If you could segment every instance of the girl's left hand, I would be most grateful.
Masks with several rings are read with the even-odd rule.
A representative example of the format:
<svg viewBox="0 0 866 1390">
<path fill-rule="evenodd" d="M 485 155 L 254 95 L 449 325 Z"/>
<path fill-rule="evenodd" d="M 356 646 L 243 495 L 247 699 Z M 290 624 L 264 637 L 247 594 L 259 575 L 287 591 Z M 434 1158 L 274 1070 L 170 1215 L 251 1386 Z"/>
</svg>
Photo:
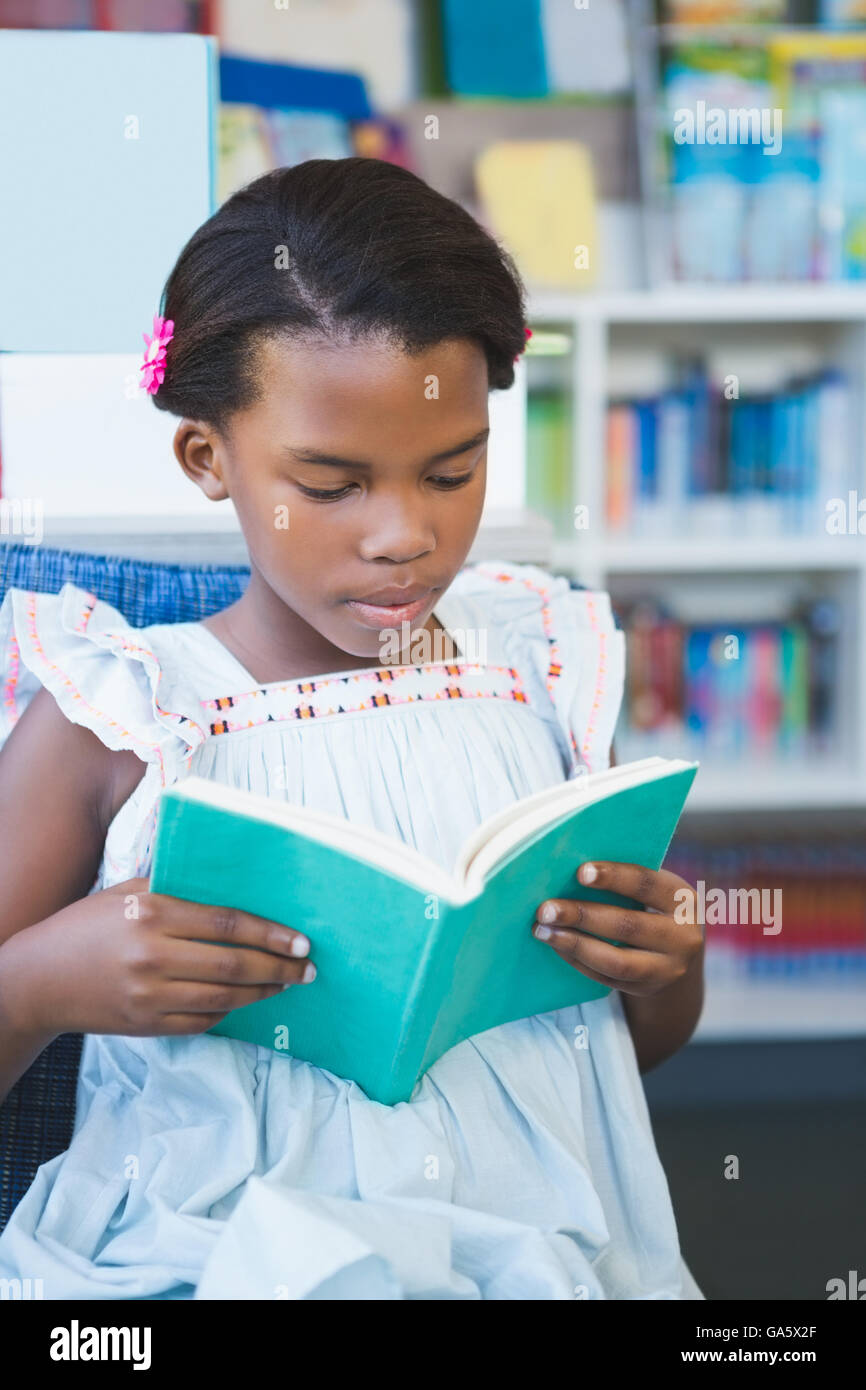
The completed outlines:
<svg viewBox="0 0 866 1390">
<path fill-rule="evenodd" d="M 651 996 L 679 981 L 699 958 L 703 945 L 703 927 L 697 920 L 697 896 L 689 884 L 668 870 L 653 871 L 633 864 L 595 861 L 581 865 L 575 876 L 582 885 L 628 897 L 645 904 L 647 912 L 607 904 L 569 899 L 548 899 L 539 906 L 533 932 L 538 939 L 547 941 L 566 962 L 597 982 L 633 995 Z M 626 943 L 625 948 L 597 938 L 603 936 Z"/>
</svg>

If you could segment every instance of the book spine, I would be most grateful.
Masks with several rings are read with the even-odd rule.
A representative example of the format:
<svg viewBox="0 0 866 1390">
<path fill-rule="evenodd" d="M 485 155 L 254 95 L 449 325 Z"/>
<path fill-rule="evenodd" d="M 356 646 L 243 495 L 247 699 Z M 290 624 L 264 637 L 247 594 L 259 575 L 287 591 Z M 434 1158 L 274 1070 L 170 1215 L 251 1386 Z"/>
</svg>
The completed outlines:
<svg viewBox="0 0 866 1390">
<path fill-rule="evenodd" d="M 422 900 L 427 911 L 432 897 L 438 916 L 431 918 L 431 927 L 406 1000 L 400 1037 L 394 1055 L 388 1085 L 396 1100 L 408 1099 L 422 1075 L 437 1057 L 432 1048 L 437 1021 L 445 1003 L 453 974 L 453 966 L 462 936 L 455 918 L 460 909 L 434 895 L 426 895 Z"/>
</svg>

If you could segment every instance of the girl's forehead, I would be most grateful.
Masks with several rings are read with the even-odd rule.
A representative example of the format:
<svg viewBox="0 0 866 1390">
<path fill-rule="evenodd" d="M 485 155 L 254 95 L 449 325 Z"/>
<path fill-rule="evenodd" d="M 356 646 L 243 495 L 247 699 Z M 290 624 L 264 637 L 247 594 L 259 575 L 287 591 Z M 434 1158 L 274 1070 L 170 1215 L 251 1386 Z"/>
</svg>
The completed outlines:
<svg viewBox="0 0 866 1390">
<path fill-rule="evenodd" d="M 482 436 L 488 425 L 488 387 L 486 359 L 482 350 L 470 341 L 454 340 L 413 355 L 380 345 L 314 346 L 307 350 L 299 344 L 265 343 L 259 362 L 259 400 L 233 417 L 230 430 L 233 443 L 245 459 L 270 459 L 276 465 L 315 461 L 316 454 L 378 468 L 422 467 L 431 459 L 453 454 L 458 446 Z"/>
<path fill-rule="evenodd" d="M 420 377 L 435 366 L 450 374 L 479 373 L 486 377 L 486 359 L 480 346 L 470 339 L 450 339 L 413 351 L 397 343 L 380 338 L 334 340 L 330 339 L 274 337 L 263 341 L 259 350 L 259 371 L 264 378 L 282 384 L 289 378 L 309 377 L 326 378 L 335 385 L 343 383 L 349 387 L 366 378 L 414 386 Z"/>
<path fill-rule="evenodd" d="M 382 428 L 388 414 L 405 416 L 417 429 L 420 416 L 433 424 L 435 416 L 473 415 L 477 419 L 486 415 L 488 390 L 486 358 L 480 346 L 467 339 L 448 340 L 413 353 L 383 342 L 306 343 L 273 339 L 262 343 L 258 356 L 259 401 L 253 412 L 263 422 L 274 419 L 308 425 L 325 423 L 333 429 L 343 424 L 359 429 L 367 422 L 374 428 Z"/>
</svg>

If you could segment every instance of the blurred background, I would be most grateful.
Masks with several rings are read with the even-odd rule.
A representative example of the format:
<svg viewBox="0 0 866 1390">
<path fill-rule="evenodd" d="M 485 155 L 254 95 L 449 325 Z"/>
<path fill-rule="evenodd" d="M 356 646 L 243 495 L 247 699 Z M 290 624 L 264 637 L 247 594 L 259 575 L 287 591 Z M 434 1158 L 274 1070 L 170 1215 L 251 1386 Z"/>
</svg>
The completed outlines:
<svg viewBox="0 0 866 1390">
<path fill-rule="evenodd" d="M 474 555 L 531 561 L 610 592 L 629 641 L 629 684 L 615 743 L 619 762 L 655 754 L 700 758 L 702 769 L 668 863 L 721 902 L 707 928 L 707 1005 L 694 1041 L 644 1080 L 686 1256 L 707 1298 L 825 1299 L 828 1280 L 866 1272 L 866 989 L 866 0 L 169 0 L 0 0 L 0 522 L 0 539 L 162 559 L 245 561 L 236 521 L 185 484 L 168 448 L 174 425 L 137 388 L 141 346 L 167 273 L 186 238 L 233 190 L 273 166 L 358 153 L 401 163 L 465 205 L 513 251 L 527 283 L 532 338 L 508 400 L 495 400 L 490 508 Z M 766 890 L 745 922 L 738 891 Z"/>
</svg>

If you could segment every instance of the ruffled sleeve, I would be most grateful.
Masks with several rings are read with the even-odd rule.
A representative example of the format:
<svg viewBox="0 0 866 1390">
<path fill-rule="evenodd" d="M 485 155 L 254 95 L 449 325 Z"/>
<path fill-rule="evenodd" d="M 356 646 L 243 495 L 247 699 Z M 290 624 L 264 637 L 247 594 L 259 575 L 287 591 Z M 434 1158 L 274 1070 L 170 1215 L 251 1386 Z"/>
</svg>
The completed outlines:
<svg viewBox="0 0 866 1390">
<path fill-rule="evenodd" d="M 135 811 L 143 821 L 139 833 L 131 836 L 130 815 L 123 816 L 122 832 L 135 841 L 132 866 L 139 869 L 150 847 L 142 839 L 154 825 L 158 793 L 188 770 L 193 753 L 208 736 L 198 716 L 198 704 L 192 692 L 173 685 L 170 693 L 165 690 L 159 659 L 147 641 L 147 630 L 133 628 L 117 609 L 90 592 L 68 581 L 56 595 L 11 588 L 0 605 L 0 747 L 39 688 L 48 689 L 69 721 L 90 728 L 109 749 L 131 749 L 147 765 L 144 779 L 134 795 Z"/>
<path fill-rule="evenodd" d="M 546 700 L 571 763 L 571 774 L 608 768 L 611 743 L 623 695 L 625 668 L 625 635 L 617 629 L 608 595 L 604 592 L 572 588 L 566 578 L 556 577 L 533 565 L 481 563 L 464 571 L 463 595 L 487 606 L 511 665 L 521 671 L 532 685 L 536 703 Z"/>
</svg>

